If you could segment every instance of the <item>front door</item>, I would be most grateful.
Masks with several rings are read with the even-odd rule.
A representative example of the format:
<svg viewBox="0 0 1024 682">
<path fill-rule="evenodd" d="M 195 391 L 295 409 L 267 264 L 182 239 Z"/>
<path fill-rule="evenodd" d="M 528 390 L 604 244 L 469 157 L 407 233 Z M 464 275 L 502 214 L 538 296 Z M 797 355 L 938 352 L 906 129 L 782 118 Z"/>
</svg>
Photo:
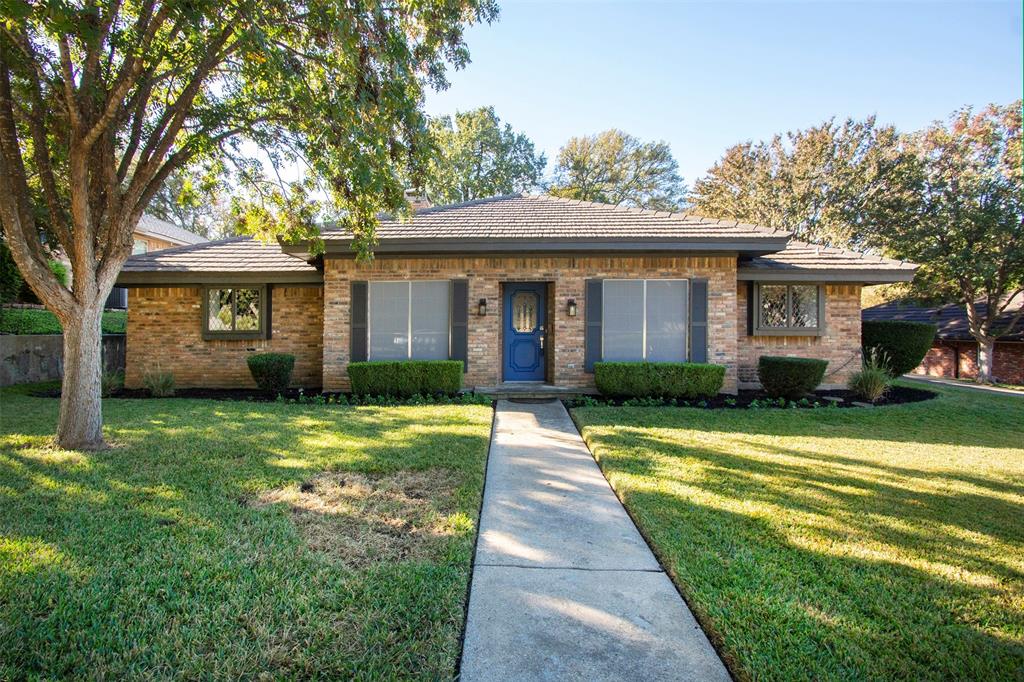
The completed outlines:
<svg viewBox="0 0 1024 682">
<path fill-rule="evenodd" d="M 508 283 L 505 288 L 503 310 L 504 319 L 503 380 L 508 381 L 542 381 L 545 376 L 545 308 L 547 283 Z"/>
</svg>

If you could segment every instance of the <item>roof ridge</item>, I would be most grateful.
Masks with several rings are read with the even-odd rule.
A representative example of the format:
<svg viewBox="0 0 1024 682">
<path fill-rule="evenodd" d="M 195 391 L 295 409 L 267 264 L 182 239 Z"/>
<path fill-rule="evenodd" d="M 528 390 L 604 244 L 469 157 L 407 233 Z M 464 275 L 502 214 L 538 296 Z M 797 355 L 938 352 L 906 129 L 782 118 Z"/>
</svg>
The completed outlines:
<svg viewBox="0 0 1024 682">
<path fill-rule="evenodd" d="M 156 250 L 141 254 L 136 254 L 129 257 L 129 260 L 142 261 L 151 259 L 165 254 L 179 253 L 185 251 L 203 248 L 235 241 L 249 240 L 253 240 L 253 237 L 246 235 L 236 235 L 236 236 L 190 244 L 180 245 Z"/>
<path fill-rule="evenodd" d="M 434 206 L 416 211 L 413 216 L 439 212 L 445 210 L 470 206 L 523 197 L 526 193 L 517 193 L 489 196 L 465 201 Z"/>
</svg>

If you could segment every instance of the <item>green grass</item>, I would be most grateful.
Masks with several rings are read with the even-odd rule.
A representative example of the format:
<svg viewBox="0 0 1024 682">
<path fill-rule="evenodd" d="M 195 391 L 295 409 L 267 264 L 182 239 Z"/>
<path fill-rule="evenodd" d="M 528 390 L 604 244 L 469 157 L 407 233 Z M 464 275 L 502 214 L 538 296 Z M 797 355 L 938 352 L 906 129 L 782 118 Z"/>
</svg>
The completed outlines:
<svg viewBox="0 0 1024 682">
<path fill-rule="evenodd" d="M 9 334 L 62 334 L 62 328 L 56 317 L 49 310 L 25 308 L 1 308 L 0 313 L 0 333 Z M 102 316 L 102 332 L 106 334 L 125 333 L 127 315 L 126 311 L 105 311 Z"/>
<path fill-rule="evenodd" d="M 738 678 L 764 680 L 960 679 L 989 680 L 1024 678 L 1024 405 L 1019 398 L 940 388 L 941 397 L 929 402 L 872 409 L 721 411 L 667 408 L 580 408 L 573 415 L 605 473 Z"/>
<path fill-rule="evenodd" d="M 453 677 L 456 666 L 491 419 L 489 406 L 360 408 L 191 400 L 106 400 L 104 406 L 107 436 L 117 447 L 102 453 L 67 452 L 49 446 L 58 408 L 57 400 L 30 397 L 24 390 L 5 390 L 0 401 L 0 679 L 165 677 L 196 678 L 329 678 Z M 289 503 L 268 493 L 288 489 L 324 473 L 366 481 L 409 472 L 437 473 L 446 484 L 421 500 L 437 531 L 420 554 L 353 567 L 342 554 L 311 547 Z M 357 527 L 367 519 L 314 510 L 302 518 L 328 530 Z M 408 530 L 405 518 L 387 519 L 397 536 Z"/>
</svg>

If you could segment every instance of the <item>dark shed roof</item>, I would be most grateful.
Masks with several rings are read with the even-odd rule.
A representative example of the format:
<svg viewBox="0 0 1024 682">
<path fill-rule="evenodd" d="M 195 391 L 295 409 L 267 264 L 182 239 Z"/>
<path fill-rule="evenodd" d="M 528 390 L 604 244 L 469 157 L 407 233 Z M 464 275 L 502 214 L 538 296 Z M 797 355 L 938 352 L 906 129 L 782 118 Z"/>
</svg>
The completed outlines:
<svg viewBox="0 0 1024 682">
<path fill-rule="evenodd" d="M 862 311 L 862 319 L 866 321 L 887 320 L 901 320 L 933 323 L 938 326 L 937 337 L 948 340 L 974 340 L 970 334 L 965 305 L 959 303 L 935 306 L 922 306 L 906 301 L 896 301 L 867 308 Z M 1019 295 L 999 318 L 996 327 L 1001 328 L 1008 324 L 1013 316 L 1024 304 L 1024 295 Z M 1024 317 L 1017 322 L 1011 333 L 999 339 L 1005 341 L 1024 341 Z M 981 314 L 987 314 L 987 305 L 983 302 L 978 302 Z"/>
</svg>

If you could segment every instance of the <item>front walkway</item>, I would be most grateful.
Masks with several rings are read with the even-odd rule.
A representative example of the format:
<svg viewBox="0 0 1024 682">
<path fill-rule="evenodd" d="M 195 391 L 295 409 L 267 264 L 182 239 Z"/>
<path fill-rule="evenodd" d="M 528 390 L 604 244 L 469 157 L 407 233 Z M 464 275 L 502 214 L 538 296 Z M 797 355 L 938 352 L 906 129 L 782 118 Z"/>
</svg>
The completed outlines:
<svg viewBox="0 0 1024 682">
<path fill-rule="evenodd" d="M 523 404 L 498 401 L 471 590 L 461 670 L 462 680 L 686 680 L 730 680 L 725 667 L 602 475 L 561 403 Z"/>
<path fill-rule="evenodd" d="M 919 382 L 978 391 L 995 394 L 1024 397 L 1024 391 L 1017 390 L 970 382 L 963 380 L 951 379 L 943 377 L 936 377 L 906 374 L 901 378 Z"/>
</svg>

